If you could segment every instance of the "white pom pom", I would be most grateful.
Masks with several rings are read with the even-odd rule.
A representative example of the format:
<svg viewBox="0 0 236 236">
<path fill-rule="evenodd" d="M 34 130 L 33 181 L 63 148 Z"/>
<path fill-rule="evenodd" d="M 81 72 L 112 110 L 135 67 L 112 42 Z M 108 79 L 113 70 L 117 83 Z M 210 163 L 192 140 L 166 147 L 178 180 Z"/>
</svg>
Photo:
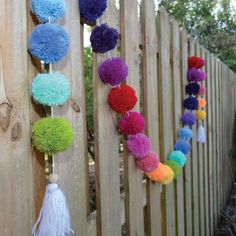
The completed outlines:
<svg viewBox="0 0 236 236">
<path fill-rule="evenodd" d="M 73 232 L 70 225 L 70 217 L 66 202 L 65 196 L 56 183 L 52 183 L 47 185 L 47 189 L 41 210 L 37 221 L 34 226 L 32 230 L 32 234 L 35 236 L 62 236 L 69 235 Z"/>
<path fill-rule="evenodd" d="M 205 130 L 203 126 L 202 127 L 202 123 L 200 123 L 197 133 L 197 141 L 201 143 L 205 143 L 206 141 Z"/>
</svg>

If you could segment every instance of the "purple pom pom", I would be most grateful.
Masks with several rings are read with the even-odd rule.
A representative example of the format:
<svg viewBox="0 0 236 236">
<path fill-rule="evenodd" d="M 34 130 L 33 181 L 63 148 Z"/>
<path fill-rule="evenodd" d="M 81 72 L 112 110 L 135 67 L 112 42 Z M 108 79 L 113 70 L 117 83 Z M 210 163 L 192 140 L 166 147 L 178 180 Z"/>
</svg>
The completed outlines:
<svg viewBox="0 0 236 236">
<path fill-rule="evenodd" d="M 143 158 L 144 156 L 148 155 L 148 154 L 151 150 L 151 145 L 150 140 L 146 135 L 142 134 L 138 134 L 136 135 L 132 135 L 128 137 L 127 143 L 127 147 L 130 154 L 131 154 L 137 159 Z"/>
<path fill-rule="evenodd" d="M 116 47 L 119 35 L 116 29 L 113 28 L 108 26 L 107 24 L 103 24 L 99 26 L 97 26 L 95 27 L 91 34 L 90 39 L 91 45 L 94 53 L 104 53 L 115 48 Z"/>
<path fill-rule="evenodd" d="M 99 68 L 99 75 L 102 81 L 113 86 L 120 84 L 121 82 L 127 78 L 128 74 L 128 67 L 122 58 L 117 57 L 113 57 L 115 58 L 108 59 L 101 64 Z"/>
<path fill-rule="evenodd" d="M 197 83 L 188 83 L 190 84 L 186 85 L 186 93 L 190 95 L 194 95 L 198 94 L 200 89 L 200 85 Z"/>
<path fill-rule="evenodd" d="M 197 82 L 200 81 L 201 77 L 201 73 L 200 70 L 199 70 L 195 68 L 192 68 L 188 70 L 187 75 L 187 80 L 190 82 L 195 81 L 193 82 Z"/>
<path fill-rule="evenodd" d="M 181 119 L 185 126 L 186 125 L 191 126 L 195 124 L 196 122 L 196 118 L 195 114 L 194 114 L 191 112 L 187 112 L 183 114 Z"/>
<path fill-rule="evenodd" d="M 176 151 L 180 151 L 186 155 L 190 152 L 191 148 L 191 147 L 188 141 L 182 140 L 177 140 L 177 141 L 174 146 L 174 150 Z"/>
<path fill-rule="evenodd" d="M 184 100 L 184 108 L 188 109 L 189 110 L 197 110 L 198 108 L 198 100 L 194 97 L 191 96 L 187 98 Z"/>
<path fill-rule="evenodd" d="M 202 71 L 200 71 L 200 77 L 199 81 L 201 81 L 205 80 L 207 75 L 206 76 L 206 72 Z"/>
</svg>

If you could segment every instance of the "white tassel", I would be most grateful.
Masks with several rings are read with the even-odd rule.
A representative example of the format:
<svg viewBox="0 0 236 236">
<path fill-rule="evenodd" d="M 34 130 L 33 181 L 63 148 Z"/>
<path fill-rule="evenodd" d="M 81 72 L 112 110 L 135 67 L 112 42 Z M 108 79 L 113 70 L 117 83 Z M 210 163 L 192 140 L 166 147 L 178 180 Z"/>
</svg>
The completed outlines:
<svg viewBox="0 0 236 236">
<path fill-rule="evenodd" d="M 70 215 L 68 210 L 65 196 L 56 183 L 51 183 L 47 185 L 47 189 L 41 210 L 38 219 L 33 228 L 32 231 L 33 236 L 61 236 L 70 235 L 70 233 L 74 233 L 71 228 Z"/>
<path fill-rule="evenodd" d="M 201 122 L 198 129 L 197 134 L 197 141 L 201 143 L 205 143 L 206 141 L 205 130 L 202 124 L 202 122 Z"/>
</svg>

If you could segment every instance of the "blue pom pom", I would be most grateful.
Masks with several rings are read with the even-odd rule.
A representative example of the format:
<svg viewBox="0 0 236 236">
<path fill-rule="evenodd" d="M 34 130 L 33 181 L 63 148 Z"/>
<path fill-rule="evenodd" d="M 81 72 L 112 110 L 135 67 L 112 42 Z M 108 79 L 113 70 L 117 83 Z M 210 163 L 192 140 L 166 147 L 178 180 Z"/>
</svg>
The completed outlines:
<svg viewBox="0 0 236 236">
<path fill-rule="evenodd" d="M 181 140 L 177 140 L 177 141 L 174 146 L 174 150 L 176 151 L 180 151 L 186 155 L 190 152 L 191 148 L 191 147 L 188 141 Z"/>
<path fill-rule="evenodd" d="M 36 27 L 31 34 L 29 42 L 29 48 L 31 53 L 40 60 L 44 61 L 46 64 L 53 63 L 53 64 L 58 62 L 59 61 L 67 54 L 69 46 L 69 39 L 68 35 L 64 29 L 60 26 L 59 25 L 51 24 L 45 23 L 47 24 L 41 24 Z"/>
<path fill-rule="evenodd" d="M 115 48 L 116 47 L 119 36 L 119 35 L 116 29 L 113 28 L 108 26 L 107 24 L 103 24 L 99 26 L 97 26 L 95 27 L 91 34 L 90 39 L 91 45 L 94 52 L 99 53 L 104 53 Z"/>
<path fill-rule="evenodd" d="M 186 156 L 180 151 L 172 151 L 169 156 L 169 160 L 175 161 L 179 166 L 183 167 L 185 164 L 187 160 Z"/>
<path fill-rule="evenodd" d="M 44 23 L 49 22 L 54 22 L 64 17 L 66 10 L 65 1 L 63 0 L 31 0 L 31 9 L 33 14 L 36 15 L 39 20 Z"/>
<path fill-rule="evenodd" d="M 191 96 L 187 98 L 184 100 L 184 108 L 188 109 L 189 110 L 197 110 L 198 108 L 198 100 L 194 97 Z"/>
<path fill-rule="evenodd" d="M 40 74 L 35 77 L 32 83 L 32 95 L 34 100 L 38 103 L 44 105 L 50 106 L 54 106 L 63 105 L 68 99 L 70 95 L 70 83 L 68 79 L 62 74 L 59 72 L 55 72 L 51 74 Z"/>
<path fill-rule="evenodd" d="M 102 16 L 107 7 L 107 0 L 79 0 L 79 2 L 80 16 L 86 21 L 90 23 L 94 23 L 98 18 Z"/>
<path fill-rule="evenodd" d="M 192 130 L 188 127 L 184 127 L 178 130 L 178 135 L 181 139 L 188 140 L 192 138 L 193 134 Z"/>
</svg>

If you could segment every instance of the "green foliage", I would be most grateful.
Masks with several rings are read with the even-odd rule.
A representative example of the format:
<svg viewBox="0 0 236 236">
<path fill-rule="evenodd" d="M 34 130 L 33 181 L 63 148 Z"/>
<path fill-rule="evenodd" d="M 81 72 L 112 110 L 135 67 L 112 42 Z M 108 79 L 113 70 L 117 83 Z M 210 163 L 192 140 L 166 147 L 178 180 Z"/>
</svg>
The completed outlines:
<svg viewBox="0 0 236 236">
<path fill-rule="evenodd" d="M 74 137 L 74 133 L 68 120 L 67 120 L 63 118 L 43 118 L 34 123 L 33 127 L 32 128 L 32 135 L 33 145 L 40 151 L 46 153 L 50 155 L 59 152 L 64 151 L 72 144 Z"/>
<path fill-rule="evenodd" d="M 85 81 L 86 99 L 86 103 L 87 127 L 89 132 L 92 133 L 93 133 L 93 90 L 92 71 L 92 51 L 90 47 L 85 47 L 84 50 L 84 73 Z"/>
<path fill-rule="evenodd" d="M 225 63 L 232 69 L 236 72 L 236 15 L 235 11 L 232 6 L 232 0 L 211 0 L 213 1 L 205 0 L 158 0 L 159 6 L 165 7 L 174 18 L 178 21 L 186 28 L 189 33 L 193 34 L 195 38 L 211 52 L 215 54 Z"/>
</svg>

